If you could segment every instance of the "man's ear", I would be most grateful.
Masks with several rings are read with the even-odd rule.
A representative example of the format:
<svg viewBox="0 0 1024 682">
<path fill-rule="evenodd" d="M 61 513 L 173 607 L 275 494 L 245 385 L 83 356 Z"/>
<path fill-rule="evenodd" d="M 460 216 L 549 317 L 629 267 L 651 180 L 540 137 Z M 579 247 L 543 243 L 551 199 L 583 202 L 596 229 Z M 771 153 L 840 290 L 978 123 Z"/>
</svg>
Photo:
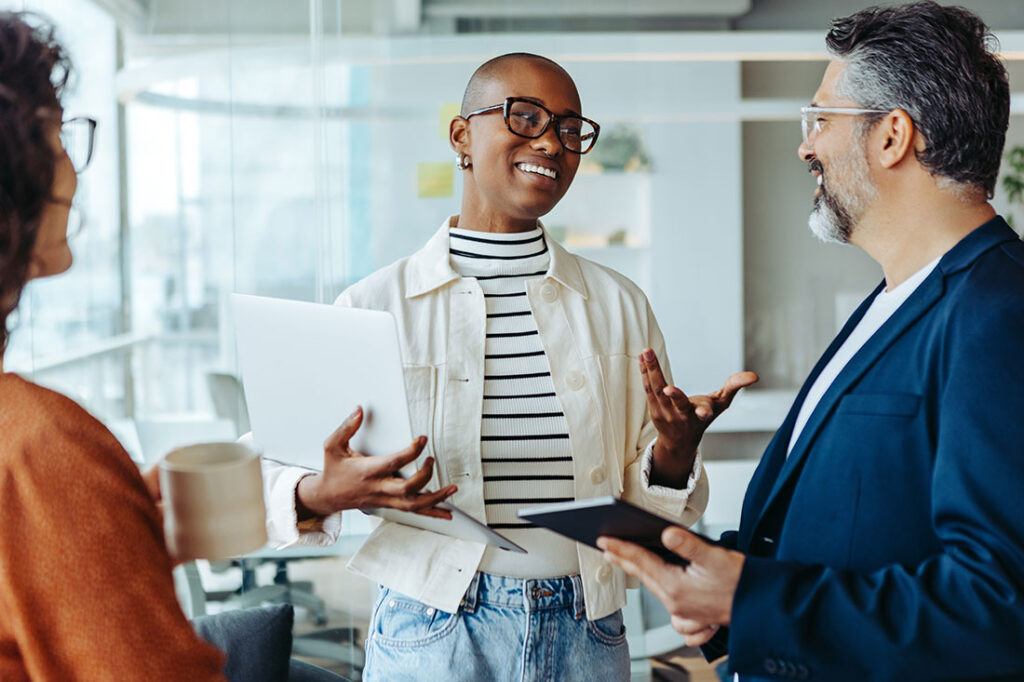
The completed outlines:
<svg viewBox="0 0 1024 682">
<path fill-rule="evenodd" d="M 879 124 L 881 147 L 878 159 L 883 168 L 892 168 L 909 156 L 914 154 L 919 143 L 923 147 L 923 138 L 916 134 L 916 128 L 910 116 L 903 109 L 893 109 Z"/>
<path fill-rule="evenodd" d="M 469 122 L 464 118 L 460 116 L 456 116 L 450 121 L 449 136 L 450 147 L 458 154 L 461 153 L 468 153 L 470 140 Z"/>
</svg>

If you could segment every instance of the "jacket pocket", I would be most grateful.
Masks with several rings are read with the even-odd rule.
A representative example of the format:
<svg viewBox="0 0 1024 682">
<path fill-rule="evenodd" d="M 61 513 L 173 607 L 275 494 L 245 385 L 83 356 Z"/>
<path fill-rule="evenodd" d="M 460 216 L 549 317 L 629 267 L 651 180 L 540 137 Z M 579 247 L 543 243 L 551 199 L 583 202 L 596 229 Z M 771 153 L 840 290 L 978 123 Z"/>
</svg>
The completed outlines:
<svg viewBox="0 0 1024 682">
<path fill-rule="evenodd" d="M 837 413 L 844 414 L 867 415 L 897 417 L 910 417 L 916 415 L 920 408 L 922 400 L 921 396 L 915 394 L 897 393 L 856 393 L 844 396 L 837 409 Z"/>
<path fill-rule="evenodd" d="M 420 366 L 406 365 L 404 369 L 404 375 L 406 394 L 410 417 L 410 424 L 414 438 L 423 435 L 427 437 L 427 443 L 418 460 L 420 462 L 429 455 L 437 460 L 436 453 L 439 448 L 435 442 L 434 423 L 434 415 L 436 403 L 436 384 L 437 368 L 433 366 Z M 402 472 L 408 475 L 414 472 L 414 466 L 410 465 Z M 438 479 L 436 466 L 434 480 Z"/>
</svg>

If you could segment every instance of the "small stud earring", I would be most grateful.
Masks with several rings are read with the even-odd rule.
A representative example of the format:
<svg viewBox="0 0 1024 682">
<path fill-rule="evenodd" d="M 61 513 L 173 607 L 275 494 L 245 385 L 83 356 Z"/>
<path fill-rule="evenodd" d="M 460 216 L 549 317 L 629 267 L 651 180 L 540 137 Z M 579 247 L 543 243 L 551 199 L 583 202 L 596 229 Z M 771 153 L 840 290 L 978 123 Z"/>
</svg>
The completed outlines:
<svg viewBox="0 0 1024 682">
<path fill-rule="evenodd" d="M 459 153 L 456 158 L 455 165 L 458 170 L 464 170 L 468 169 L 472 165 L 471 161 L 467 155 L 463 153 Z"/>
</svg>

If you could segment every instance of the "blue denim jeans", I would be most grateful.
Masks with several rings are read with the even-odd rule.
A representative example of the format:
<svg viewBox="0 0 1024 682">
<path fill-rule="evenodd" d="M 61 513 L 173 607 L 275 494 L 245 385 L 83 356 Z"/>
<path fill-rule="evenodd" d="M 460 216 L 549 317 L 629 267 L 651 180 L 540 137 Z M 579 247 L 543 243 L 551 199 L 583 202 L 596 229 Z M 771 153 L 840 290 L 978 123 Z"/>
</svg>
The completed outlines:
<svg viewBox="0 0 1024 682">
<path fill-rule="evenodd" d="M 408 680 L 487 682 L 583 681 L 629 680 L 630 664 L 621 611 L 593 622 L 585 617 L 582 586 L 579 576 L 527 580 L 477 573 L 456 614 L 443 612 L 383 587 L 373 612 L 366 643 L 364 682 L 393 682 Z"/>
</svg>

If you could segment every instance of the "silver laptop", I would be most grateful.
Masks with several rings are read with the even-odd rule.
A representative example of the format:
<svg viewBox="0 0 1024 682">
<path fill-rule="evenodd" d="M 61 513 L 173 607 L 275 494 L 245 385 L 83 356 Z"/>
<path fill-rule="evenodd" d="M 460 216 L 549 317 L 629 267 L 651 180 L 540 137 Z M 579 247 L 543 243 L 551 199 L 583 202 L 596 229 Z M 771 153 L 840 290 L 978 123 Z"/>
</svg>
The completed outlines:
<svg viewBox="0 0 1024 682">
<path fill-rule="evenodd" d="M 254 441 L 266 458 L 315 470 L 323 468 L 323 442 L 359 404 L 364 408 L 364 421 L 351 443 L 352 448 L 368 455 L 387 455 L 405 448 L 413 441 L 406 397 L 400 343 L 394 318 L 387 312 L 237 294 L 231 294 L 240 367 Z M 526 553 L 521 547 L 449 503 L 440 505 L 453 513 L 450 521 L 389 509 L 366 510 L 385 519 L 453 537 L 494 545 L 507 550 Z"/>
</svg>

